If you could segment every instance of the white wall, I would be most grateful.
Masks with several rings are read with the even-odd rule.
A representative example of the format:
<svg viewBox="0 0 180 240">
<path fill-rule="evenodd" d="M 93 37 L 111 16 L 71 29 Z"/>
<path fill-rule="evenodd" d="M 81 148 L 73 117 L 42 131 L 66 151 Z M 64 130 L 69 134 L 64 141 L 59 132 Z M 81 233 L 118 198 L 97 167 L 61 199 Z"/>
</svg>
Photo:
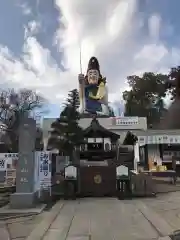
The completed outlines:
<svg viewBox="0 0 180 240">
<path fill-rule="evenodd" d="M 131 125 L 125 126 L 119 126 L 114 124 L 114 120 L 111 118 L 99 118 L 98 120 L 101 125 L 107 129 L 108 129 L 118 134 L 122 134 L 127 132 L 127 130 L 135 130 L 133 131 L 139 130 L 139 131 L 143 130 L 143 131 L 147 129 L 147 123 L 146 118 L 139 118 L 138 124 L 130 126 Z M 48 133 L 51 129 L 51 123 L 57 119 L 53 118 L 45 118 L 44 117 L 42 126 L 43 132 L 43 136 L 44 138 L 48 138 Z M 91 118 L 84 118 L 80 119 L 80 126 L 83 128 L 87 128 L 90 124 L 92 120 Z"/>
</svg>

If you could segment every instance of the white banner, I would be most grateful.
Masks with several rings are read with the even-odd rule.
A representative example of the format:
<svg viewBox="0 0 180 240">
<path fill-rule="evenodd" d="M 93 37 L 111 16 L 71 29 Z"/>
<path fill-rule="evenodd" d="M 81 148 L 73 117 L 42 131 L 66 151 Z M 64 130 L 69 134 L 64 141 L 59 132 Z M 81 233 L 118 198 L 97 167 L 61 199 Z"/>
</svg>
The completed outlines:
<svg viewBox="0 0 180 240">
<path fill-rule="evenodd" d="M 18 153 L 0 153 L 0 171 L 6 171 L 8 167 L 8 169 L 16 169 L 17 162 L 18 158 Z"/>
<path fill-rule="evenodd" d="M 134 168 L 137 172 L 138 164 L 139 160 L 140 161 L 139 146 L 139 145 L 137 142 L 134 147 Z"/>
<path fill-rule="evenodd" d="M 35 155 L 34 175 L 34 190 L 37 191 L 41 189 L 39 188 L 49 188 L 51 185 L 51 153 L 49 152 L 36 152 Z M 12 170 L 16 170 L 18 159 L 18 153 L 0 153 L 0 171 L 4 171 L 6 172 Z"/>
<path fill-rule="evenodd" d="M 40 188 L 49 188 L 51 185 L 51 156 L 50 152 L 46 151 L 47 152 L 43 151 L 45 152 L 37 152 L 37 160 L 39 163 L 39 180 Z"/>
<path fill-rule="evenodd" d="M 151 136 L 138 136 L 138 142 L 140 146 L 142 146 L 146 144 L 180 144 L 180 136 L 176 135 L 153 135 Z"/>
</svg>

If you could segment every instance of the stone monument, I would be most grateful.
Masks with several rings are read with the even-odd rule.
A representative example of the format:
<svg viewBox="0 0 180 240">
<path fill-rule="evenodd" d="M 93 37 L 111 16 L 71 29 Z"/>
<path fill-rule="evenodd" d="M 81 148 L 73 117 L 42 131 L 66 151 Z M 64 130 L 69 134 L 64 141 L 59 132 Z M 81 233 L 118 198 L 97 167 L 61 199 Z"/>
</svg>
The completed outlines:
<svg viewBox="0 0 180 240">
<path fill-rule="evenodd" d="M 17 166 L 16 181 L 16 192 L 10 196 L 10 207 L 18 209 L 19 208 L 30 208 L 34 206 L 36 201 L 36 196 L 34 178 L 35 156 L 35 149 L 36 127 L 36 122 L 34 119 L 30 118 L 24 118 L 20 125 L 19 132 L 19 158 Z"/>
</svg>

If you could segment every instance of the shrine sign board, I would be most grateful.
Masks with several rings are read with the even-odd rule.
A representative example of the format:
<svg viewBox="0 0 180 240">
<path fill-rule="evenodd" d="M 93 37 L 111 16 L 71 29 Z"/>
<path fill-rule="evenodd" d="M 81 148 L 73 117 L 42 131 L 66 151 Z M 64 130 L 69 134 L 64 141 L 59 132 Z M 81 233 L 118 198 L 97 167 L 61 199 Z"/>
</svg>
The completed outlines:
<svg viewBox="0 0 180 240">
<path fill-rule="evenodd" d="M 138 142 L 140 146 L 142 146 L 146 144 L 180 144 L 180 136 L 176 135 L 154 135 L 152 136 L 138 136 Z"/>
</svg>

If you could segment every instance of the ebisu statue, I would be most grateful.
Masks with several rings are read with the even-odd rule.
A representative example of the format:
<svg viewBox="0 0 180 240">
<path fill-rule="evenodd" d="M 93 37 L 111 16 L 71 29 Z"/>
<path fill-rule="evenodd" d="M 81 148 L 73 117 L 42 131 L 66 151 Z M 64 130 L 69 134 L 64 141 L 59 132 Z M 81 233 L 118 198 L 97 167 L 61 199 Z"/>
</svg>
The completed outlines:
<svg viewBox="0 0 180 240">
<path fill-rule="evenodd" d="M 109 115 L 108 98 L 108 94 L 106 84 L 106 78 L 101 75 L 99 63 L 96 57 L 91 57 L 88 64 L 87 72 L 85 76 L 82 74 L 79 75 L 79 90 L 80 102 L 81 112 L 84 113 L 90 113 L 100 115 L 110 116 Z"/>
</svg>

